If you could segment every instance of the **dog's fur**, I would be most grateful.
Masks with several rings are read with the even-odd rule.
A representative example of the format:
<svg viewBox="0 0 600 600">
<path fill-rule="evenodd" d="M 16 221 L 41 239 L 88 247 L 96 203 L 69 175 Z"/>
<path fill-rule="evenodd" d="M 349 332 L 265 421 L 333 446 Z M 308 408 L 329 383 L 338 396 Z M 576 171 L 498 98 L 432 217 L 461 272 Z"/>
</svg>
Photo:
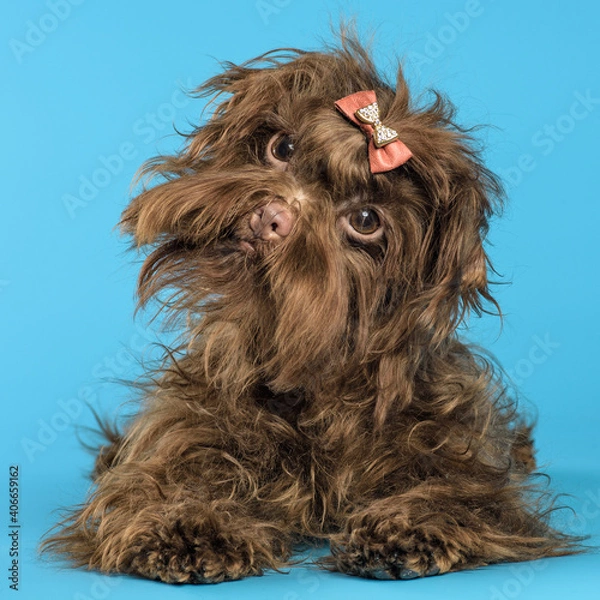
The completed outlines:
<svg viewBox="0 0 600 600">
<path fill-rule="evenodd" d="M 106 572 L 124 572 L 169 582 L 220 582 L 286 566 L 298 541 L 329 539 L 332 553 L 322 561 L 328 568 L 366 577 L 407 578 L 488 564 L 561 555 L 575 551 L 575 540 L 549 527 L 547 509 L 529 475 L 534 466 L 529 426 L 518 414 L 491 362 L 459 340 L 455 330 L 469 312 L 496 306 L 488 286 L 488 260 L 482 243 L 502 191 L 496 178 L 484 166 L 469 134 L 454 124 L 452 106 L 439 95 L 424 109 L 414 106 L 401 72 L 394 87 L 379 76 L 367 51 L 351 36 L 345 35 L 340 46 L 321 52 L 275 51 L 239 66 L 231 65 L 200 88 L 197 94 L 218 97 L 213 116 L 191 134 L 181 153 L 152 160 L 144 172 L 161 180 L 138 195 L 123 214 L 122 226 L 138 246 L 151 249 L 141 271 L 139 289 L 142 305 L 159 294 L 169 314 L 183 318 L 188 334 L 182 347 L 171 349 L 162 368 L 152 374 L 141 412 L 122 435 L 111 430 L 96 462 L 93 491 L 85 506 L 74 510 L 44 546 L 78 564 Z M 334 109 L 334 101 L 359 90 L 375 89 L 385 124 L 397 131 L 414 156 L 401 167 L 374 176 L 369 170 L 365 134 Z M 383 226 L 374 237 L 358 235 L 348 224 L 348 216 L 364 206 L 377 212 Z M 262 234 L 255 222 L 271 205 L 284 212 L 293 229 L 285 234 Z M 292 136 L 295 149 L 289 161 L 275 159 L 269 149 L 280 132 Z"/>
</svg>

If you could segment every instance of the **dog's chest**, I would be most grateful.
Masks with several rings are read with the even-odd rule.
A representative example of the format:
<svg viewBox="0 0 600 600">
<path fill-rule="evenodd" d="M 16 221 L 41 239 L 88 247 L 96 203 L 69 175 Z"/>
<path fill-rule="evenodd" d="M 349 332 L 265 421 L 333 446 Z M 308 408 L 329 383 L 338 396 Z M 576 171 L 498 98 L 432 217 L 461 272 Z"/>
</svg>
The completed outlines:
<svg viewBox="0 0 600 600">
<path fill-rule="evenodd" d="M 298 389 L 283 393 L 275 393 L 266 384 L 260 384 L 256 390 L 256 402 L 271 413 L 284 419 L 293 425 L 297 422 L 298 417 L 306 404 L 306 396 L 303 390 Z"/>
</svg>

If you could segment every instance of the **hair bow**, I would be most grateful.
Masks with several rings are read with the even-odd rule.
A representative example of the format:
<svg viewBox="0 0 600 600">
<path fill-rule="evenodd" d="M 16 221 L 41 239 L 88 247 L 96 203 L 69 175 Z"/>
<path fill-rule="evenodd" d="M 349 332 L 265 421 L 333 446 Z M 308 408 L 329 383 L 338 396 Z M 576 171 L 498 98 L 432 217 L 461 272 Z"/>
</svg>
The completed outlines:
<svg viewBox="0 0 600 600">
<path fill-rule="evenodd" d="M 413 155 L 406 145 L 398 139 L 398 133 L 393 129 L 385 125 L 381 122 L 376 95 L 373 90 L 356 92 L 335 102 L 336 108 L 349 119 L 361 128 L 367 136 L 370 168 L 372 173 L 377 173 L 389 171 L 403 164 Z"/>
</svg>

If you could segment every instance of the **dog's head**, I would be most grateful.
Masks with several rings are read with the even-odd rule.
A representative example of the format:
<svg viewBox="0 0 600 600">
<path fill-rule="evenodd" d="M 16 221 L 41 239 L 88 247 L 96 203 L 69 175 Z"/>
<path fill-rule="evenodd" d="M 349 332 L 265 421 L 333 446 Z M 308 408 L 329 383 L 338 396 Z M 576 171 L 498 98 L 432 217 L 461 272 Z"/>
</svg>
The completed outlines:
<svg viewBox="0 0 600 600">
<path fill-rule="evenodd" d="M 452 107 L 439 96 L 425 109 L 413 106 L 401 71 L 393 88 L 377 72 L 367 52 L 353 39 L 344 39 L 341 48 L 324 52 L 276 51 L 239 66 L 232 65 L 198 89 L 199 95 L 214 96 L 215 108 L 210 120 L 191 133 L 181 153 L 152 161 L 145 171 L 163 178 L 161 183 L 142 192 L 124 212 L 122 224 L 140 246 L 149 246 L 152 251 L 141 270 L 140 291 L 143 302 L 164 288 L 170 290 L 169 306 L 194 318 L 192 329 L 202 331 L 207 370 L 224 356 L 244 352 L 234 365 L 238 372 L 259 372 L 277 389 L 293 389 L 323 378 L 349 377 L 391 355 L 408 352 L 415 355 L 444 343 L 469 309 L 479 310 L 490 297 L 486 273 L 487 259 L 482 243 L 499 185 L 482 165 L 468 135 L 452 124 Z M 365 89 L 375 91 L 383 124 L 394 130 L 413 155 L 396 168 L 373 174 L 369 161 L 368 138 L 364 130 L 336 109 L 335 102 Z"/>
</svg>

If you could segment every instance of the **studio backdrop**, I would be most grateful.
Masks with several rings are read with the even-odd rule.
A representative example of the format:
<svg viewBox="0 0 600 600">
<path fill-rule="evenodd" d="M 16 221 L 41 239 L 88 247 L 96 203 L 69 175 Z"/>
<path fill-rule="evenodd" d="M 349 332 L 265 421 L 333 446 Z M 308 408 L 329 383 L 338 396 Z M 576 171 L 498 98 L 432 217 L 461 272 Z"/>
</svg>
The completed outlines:
<svg viewBox="0 0 600 600">
<path fill-rule="evenodd" d="M 500 176 L 506 192 L 503 212 L 493 219 L 486 246 L 495 271 L 489 273 L 503 316 L 473 316 L 460 335 L 493 351 L 519 395 L 520 405 L 536 418 L 537 461 L 552 478 L 549 487 L 576 511 L 556 513 L 557 522 L 572 534 L 600 533 L 600 391 L 597 383 L 600 335 L 599 232 L 600 44 L 597 33 L 600 9 L 595 2 L 460 0 L 351 2 L 283 0 L 159 1 L 30 0 L 6 4 L 0 24 L 1 109 L 0 288 L 0 386 L 3 412 L 0 562 L 2 598 L 281 598 L 461 598 L 465 599 L 594 598 L 600 583 L 600 561 L 596 554 L 498 566 L 413 581 L 371 581 L 318 570 L 308 562 L 288 571 L 214 586 L 178 587 L 125 576 L 104 576 L 84 570 L 62 569 L 36 554 L 40 538 L 60 517 L 59 509 L 84 502 L 94 461 L 81 444 L 95 423 L 94 414 L 111 415 L 135 394 L 122 382 L 139 376 L 158 347 L 175 335 L 144 310 L 134 317 L 136 280 L 142 259 L 115 227 L 133 192 L 130 186 L 143 161 L 181 148 L 182 136 L 206 120 L 205 101 L 188 93 L 223 68 L 223 62 L 240 63 L 274 48 L 318 49 L 335 43 L 339 21 L 353 19 L 363 40 L 371 42 L 376 65 L 393 81 L 400 60 L 416 105 L 432 102 L 432 88 L 449 97 L 457 107 L 456 120 L 480 142 L 487 167 Z"/>
</svg>

